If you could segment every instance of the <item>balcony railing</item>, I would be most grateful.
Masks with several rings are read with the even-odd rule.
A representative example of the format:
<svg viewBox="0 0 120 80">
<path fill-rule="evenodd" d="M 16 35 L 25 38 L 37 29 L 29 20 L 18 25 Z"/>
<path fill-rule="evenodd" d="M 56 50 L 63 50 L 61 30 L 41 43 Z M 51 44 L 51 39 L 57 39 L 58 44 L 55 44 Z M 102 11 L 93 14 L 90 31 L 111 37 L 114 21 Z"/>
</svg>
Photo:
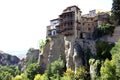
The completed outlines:
<svg viewBox="0 0 120 80">
<path fill-rule="evenodd" d="M 74 31 L 72 30 L 68 30 L 70 31 L 65 31 L 61 33 L 66 36 L 73 35 L 74 33 Z"/>
</svg>

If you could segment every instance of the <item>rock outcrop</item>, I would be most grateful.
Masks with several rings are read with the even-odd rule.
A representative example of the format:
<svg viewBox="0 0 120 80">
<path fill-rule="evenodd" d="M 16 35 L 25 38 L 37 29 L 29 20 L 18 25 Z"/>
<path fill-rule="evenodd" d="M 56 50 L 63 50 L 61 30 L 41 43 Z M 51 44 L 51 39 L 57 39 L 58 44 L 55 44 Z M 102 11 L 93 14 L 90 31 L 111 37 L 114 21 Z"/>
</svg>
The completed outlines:
<svg viewBox="0 0 120 80">
<path fill-rule="evenodd" d="M 62 35 L 56 35 L 58 36 L 51 37 L 51 41 L 45 45 L 44 49 L 42 53 L 40 53 L 39 60 L 38 60 L 40 64 L 41 72 L 43 73 L 46 68 L 47 68 L 50 63 L 56 60 L 61 56 L 61 57 L 66 65 L 66 68 L 70 68 L 76 71 L 76 68 L 83 65 L 88 65 L 88 56 L 89 58 L 88 53 L 87 55 L 85 51 L 88 51 L 88 49 L 90 50 L 89 53 L 90 56 L 91 54 L 94 55 L 96 54 L 95 41 L 91 40 L 77 39 L 74 38 L 74 36 L 69 36 L 65 37 Z"/>
<path fill-rule="evenodd" d="M 75 41 L 74 46 L 74 50 L 73 61 L 75 65 L 75 72 L 76 74 L 77 67 L 82 66 L 80 65 L 84 65 L 84 54 L 82 49 L 78 42 Z"/>
<path fill-rule="evenodd" d="M 64 37 L 62 35 L 58 35 L 53 37 L 52 37 L 50 42 L 46 44 L 43 52 L 41 53 L 40 54 L 39 63 L 40 61 L 40 67 L 43 73 L 44 71 L 47 67 L 48 67 L 50 63 L 56 60 L 61 56 L 61 57 L 65 63 L 66 58 L 65 60 L 65 51 L 64 53 L 65 49 L 64 42 Z"/>
<path fill-rule="evenodd" d="M 26 58 L 21 59 L 18 65 L 22 73 L 26 68 L 26 66 L 30 65 L 29 64 L 38 62 L 39 55 L 40 51 L 39 49 L 30 48 L 27 53 L 26 56 Z"/>
<path fill-rule="evenodd" d="M 34 63 L 38 61 L 40 50 L 38 49 L 30 48 L 27 53 L 26 56 L 26 64 Z"/>
<path fill-rule="evenodd" d="M 17 65 L 18 64 L 20 60 L 17 56 L 13 56 L 9 54 L 5 53 L 1 51 L 0 54 L 0 65 L 4 66 L 8 65 L 6 66 L 13 65 Z"/>
</svg>

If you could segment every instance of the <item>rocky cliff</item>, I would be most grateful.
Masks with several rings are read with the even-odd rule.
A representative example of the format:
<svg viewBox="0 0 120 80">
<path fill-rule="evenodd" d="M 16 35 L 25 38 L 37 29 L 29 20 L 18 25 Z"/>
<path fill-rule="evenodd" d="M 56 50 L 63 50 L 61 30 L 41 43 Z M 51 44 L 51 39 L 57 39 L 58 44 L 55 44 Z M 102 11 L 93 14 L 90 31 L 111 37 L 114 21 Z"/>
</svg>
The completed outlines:
<svg viewBox="0 0 120 80">
<path fill-rule="evenodd" d="M 64 42 L 64 37 L 62 35 L 59 35 L 52 37 L 50 42 L 45 45 L 44 50 L 41 54 L 40 52 L 40 56 L 39 60 L 40 64 L 40 67 L 43 73 L 44 71 L 48 66 L 50 63 L 56 60 L 61 56 L 61 58 L 62 58 L 64 62 L 66 62 L 65 51 L 64 53 L 65 49 Z"/>
<path fill-rule="evenodd" d="M 88 65 L 88 60 L 89 56 L 87 56 L 92 54 L 95 55 L 96 53 L 95 45 L 95 41 L 89 40 L 80 39 L 76 39 L 73 37 L 68 37 L 66 38 L 62 35 L 56 35 L 58 36 L 51 37 L 51 41 L 45 45 L 44 49 L 42 53 L 40 53 L 39 62 L 40 62 L 41 72 L 45 72 L 44 71 L 48 66 L 50 63 L 56 60 L 60 57 L 61 57 L 66 65 L 65 64 L 66 68 L 70 68 L 74 70 L 76 70 L 76 67 L 84 65 Z M 89 54 L 86 53 L 88 53 L 87 51 L 89 50 Z"/>
<path fill-rule="evenodd" d="M 5 66 L 6 65 L 10 66 L 8 65 L 17 65 L 18 64 L 20 60 L 17 56 L 13 56 L 9 54 L 5 53 L 1 51 L 0 54 L 0 65 Z"/>
<path fill-rule="evenodd" d="M 30 48 L 27 53 L 26 56 L 26 58 L 21 59 L 18 65 L 22 72 L 25 70 L 26 66 L 27 66 L 32 63 L 37 63 L 38 61 L 40 50 L 38 49 Z"/>
</svg>

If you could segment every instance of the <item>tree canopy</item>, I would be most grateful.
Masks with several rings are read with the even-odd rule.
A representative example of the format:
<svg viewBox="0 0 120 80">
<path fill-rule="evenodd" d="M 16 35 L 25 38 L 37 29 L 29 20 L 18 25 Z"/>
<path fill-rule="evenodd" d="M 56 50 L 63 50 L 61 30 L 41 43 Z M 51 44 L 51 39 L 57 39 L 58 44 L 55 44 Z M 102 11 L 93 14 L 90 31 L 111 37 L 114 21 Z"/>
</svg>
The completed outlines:
<svg viewBox="0 0 120 80">
<path fill-rule="evenodd" d="M 117 25 L 120 25 L 120 0 L 113 0 L 112 9 L 112 13 L 114 18 L 117 22 Z"/>
</svg>

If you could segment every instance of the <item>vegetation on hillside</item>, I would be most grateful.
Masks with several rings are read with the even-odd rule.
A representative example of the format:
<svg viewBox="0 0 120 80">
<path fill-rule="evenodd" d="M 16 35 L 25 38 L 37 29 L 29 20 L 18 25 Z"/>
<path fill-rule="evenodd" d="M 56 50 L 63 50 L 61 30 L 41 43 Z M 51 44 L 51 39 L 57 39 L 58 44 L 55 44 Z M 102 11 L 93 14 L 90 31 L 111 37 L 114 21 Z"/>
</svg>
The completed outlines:
<svg viewBox="0 0 120 80">
<path fill-rule="evenodd" d="M 44 40 L 40 41 L 39 46 L 40 44 L 39 48 L 40 47 L 41 52 L 43 52 L 46 44 L 50 42 L 51 40 L 51 38 L 47 38 Z"/>
<path fill-rule="evenodd" d="M 113 31 L 114 33 L 115 26 L 111 24 L 103 24 L 99 26 L 98 26 L 94 33 L 94 37 L 97 38 L 102 37 L 106 35 L 111 35 L 112 36 Z"/>
<path fill-rule="evenodd" d="M 112 9 L 112 15 L 114 19 L 116 25 L 120 25 L 120 0 L 113 0 Z"/>
</svg>

